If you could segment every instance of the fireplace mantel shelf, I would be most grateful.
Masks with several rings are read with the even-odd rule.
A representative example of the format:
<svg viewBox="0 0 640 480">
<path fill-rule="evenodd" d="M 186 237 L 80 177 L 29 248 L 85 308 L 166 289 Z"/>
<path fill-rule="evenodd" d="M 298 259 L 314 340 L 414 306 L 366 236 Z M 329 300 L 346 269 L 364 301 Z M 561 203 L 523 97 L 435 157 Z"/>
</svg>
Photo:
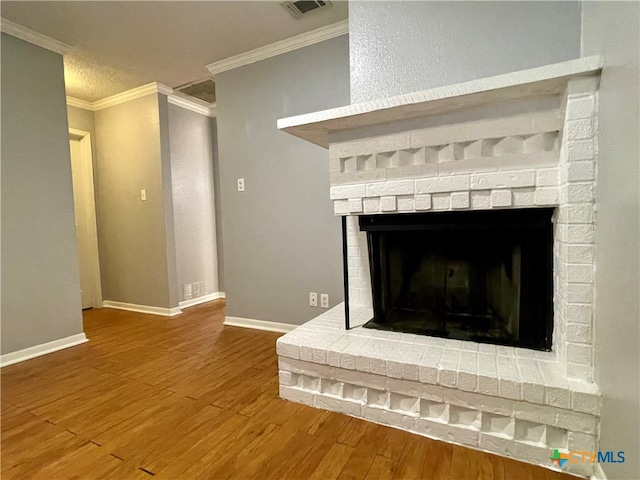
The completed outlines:
<svg viewBox="0 0 640 480">
<path fill-rule="evenodd" d="M 342 131 L 391 123 L 395 121 L 440 114 L 478 106 L 549 95 L 560 94 L 571 78 L 594 73 L 602 70 L 603 62 L 602 56 L 591 56 L 550 65 L 417 92 L 301 115 L 280 119 L 277 124 L 279 129 L 320 146 L 328 148 L 330 134 Z"/>
</svg>

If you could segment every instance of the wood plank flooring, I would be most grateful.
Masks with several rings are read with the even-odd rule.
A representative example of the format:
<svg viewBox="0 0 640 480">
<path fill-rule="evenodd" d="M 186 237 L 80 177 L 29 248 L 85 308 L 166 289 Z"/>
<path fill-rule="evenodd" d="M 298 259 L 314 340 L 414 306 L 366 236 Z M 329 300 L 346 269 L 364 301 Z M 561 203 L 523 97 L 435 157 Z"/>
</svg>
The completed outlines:
<svg viewBox="0 0 640 480">
<path fill-rule="evenodd" d="M 223 326 L 224 300 L 189 308 L 182 316 L 166 318 L 109 309 L 89 310 L 83 316 L 88 343 L 5 368 L 1 372 L 1 474 L 3 480 L 22 479 L 253 479 L 331 480 L 430 479 L 560 480 L 573 478 L 533 466 L 433 440 L 334 413 L 279 400 L 275 341 L 280 334 Z"/>
</svg>

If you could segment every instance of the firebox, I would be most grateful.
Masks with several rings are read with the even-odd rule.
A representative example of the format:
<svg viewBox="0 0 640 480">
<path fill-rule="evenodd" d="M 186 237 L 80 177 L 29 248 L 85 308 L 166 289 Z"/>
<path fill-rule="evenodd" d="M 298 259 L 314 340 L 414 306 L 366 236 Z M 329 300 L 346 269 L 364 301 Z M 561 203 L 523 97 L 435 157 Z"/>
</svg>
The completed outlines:
<svg viewBox="0 0 640 480">
<path fill-rule="evenodd" d="M 359 217 L 360 230 L 367 231 L 374 316 L 364 327 L 550 351 L 553 325 L 553 209 L 536 209 L 399 214 L 389 215 L 364 215 Z"/>
</svg>

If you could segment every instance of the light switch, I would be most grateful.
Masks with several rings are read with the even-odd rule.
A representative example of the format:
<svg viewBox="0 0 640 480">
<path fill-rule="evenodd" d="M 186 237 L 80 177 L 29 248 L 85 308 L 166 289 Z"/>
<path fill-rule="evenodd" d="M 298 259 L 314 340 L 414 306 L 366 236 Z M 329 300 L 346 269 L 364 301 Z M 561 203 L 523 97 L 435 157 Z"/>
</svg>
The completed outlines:
<svg viewBox="0 0 640 480">
<path fill-rule="evenodd" d="M 141 191 L 141 199 L 142 201 L 146 201 L 146 191 L 147 190 L 143 189 Z"/>
<path fill-rule="evenodd" d="M 238 178 L 237 181 L 237 189 L 240 193 L 241 192 L 245 191 L 245 183 L 244 178 Z"/>
</svg>

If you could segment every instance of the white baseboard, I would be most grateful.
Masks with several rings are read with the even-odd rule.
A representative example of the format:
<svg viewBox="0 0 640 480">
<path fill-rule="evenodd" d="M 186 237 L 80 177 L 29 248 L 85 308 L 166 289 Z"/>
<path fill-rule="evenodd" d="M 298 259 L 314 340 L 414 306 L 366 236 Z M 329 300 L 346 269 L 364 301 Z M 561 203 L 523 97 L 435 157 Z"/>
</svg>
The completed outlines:
<svg viewBox="0 0 640 480">
<path fill-rule="evenodd" d="M 0 368 L 47 354 L 84 343 L 88 341 L 84 333 L 78 334 L 49 342 L 6 354 L 0 356 Z"/>
<path fill-rule="evenodd" d="M 162 316 L 175 316 L 183 313 L 179 307 L 171 308 L 167 308 L 133 304 L 106 300 L 102 302 L 102 307 L 124 310 L 133 312 L 150 314 Z"/>
<path fill-rule="evenodd" d="M 223 323 L 224 325 L 240 327 L 261 330 L 275 332 L 286 333 L 296 328 L 299 325 L 294 325 L 282 323 L 260 320 L 237 317 L 226 316 Z"/>
<path fill-rule="evenodd" d="M 210 294 L 202 296 L 192 299 L 186 300 L 179 302 L 179 308 L 187 308 L 193 306 L 222 298 L 226 298 L 225 292 L 215 292 Z"/>
</svg>

